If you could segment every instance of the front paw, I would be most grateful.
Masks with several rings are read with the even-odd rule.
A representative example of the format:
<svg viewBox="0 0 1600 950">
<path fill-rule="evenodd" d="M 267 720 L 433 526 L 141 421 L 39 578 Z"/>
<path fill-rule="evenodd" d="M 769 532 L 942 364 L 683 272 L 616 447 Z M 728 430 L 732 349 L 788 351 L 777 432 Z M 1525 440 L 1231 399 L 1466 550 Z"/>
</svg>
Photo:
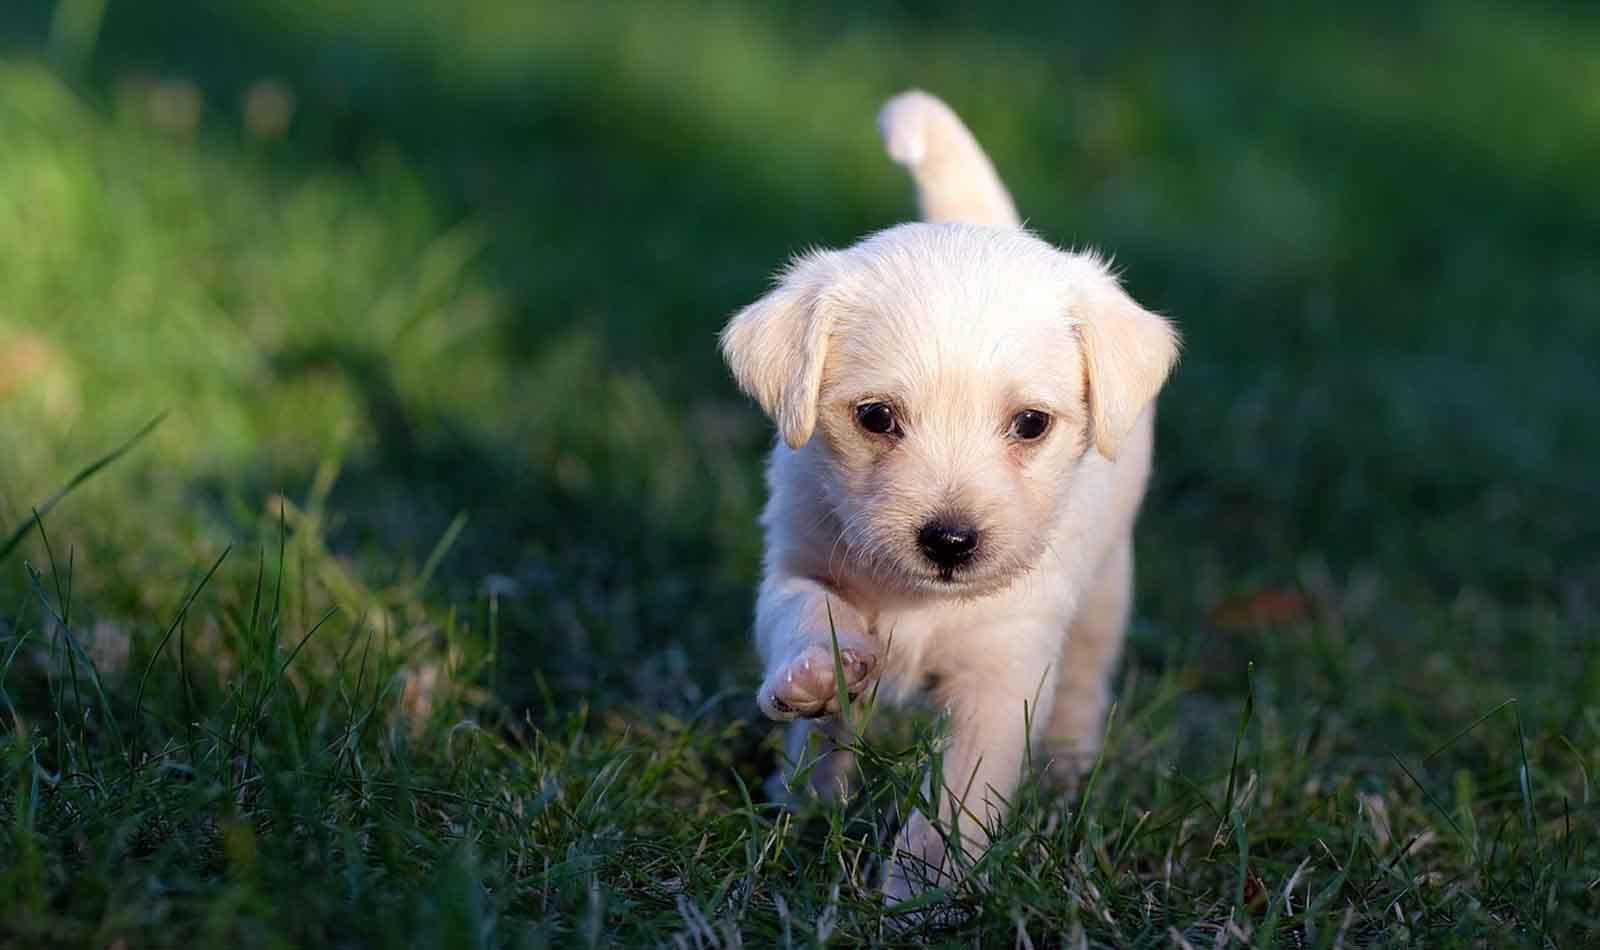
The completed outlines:
<svg viewBox="0 0 1600 950">
<path fill-rule="evenodd" d="M 834 655 L 830 646 L 812 645 L 804 648 L 770 673 L 761 688 L 758 699 L 762 712 L 773 720 L 785 721 L 801 718 L 816 718 L 836 714 L 840 711 L 839 690 L 835 681 Z M 845 690 L 852 700 L 860 695 L 878 670 L 879 657 L 869 650 L 853 647 L 841 647 L 839 651 L 840 664 L 843 669 Z"/>
</svg>

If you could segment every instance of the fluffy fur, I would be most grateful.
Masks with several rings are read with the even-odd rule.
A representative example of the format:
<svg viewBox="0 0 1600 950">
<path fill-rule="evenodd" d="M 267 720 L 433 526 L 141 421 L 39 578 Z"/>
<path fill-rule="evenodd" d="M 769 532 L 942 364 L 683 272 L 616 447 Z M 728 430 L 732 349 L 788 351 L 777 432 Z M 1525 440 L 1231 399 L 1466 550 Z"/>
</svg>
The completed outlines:
<svg viewBox="0 0 1600 950">
<path fill-rule="evenodd" d="M 1130 300 L 1100 258 L 1058 250 L 1022 229 L 1010 197 L 974 138 L 944 102 L 915 91 L 889 101 L 878 119 L 889 153 L 912 171 L 925 221 L 887 229 L 847 249 L 809 252 L 792 262 L 768 295 L 736 314 L 722 334 L 722 350 L 740 386 L 763 406 L 782 436 L 770 459 L 765 562 L 754 633 L 768 672 L 757 699 L 769 717 L 791 721 L 790 752 L 796 758 L 818 729 L 828 736 L 838 704 L 830 631 L 837 631 L 847 692 L 858 695 L 876 679 L 893 701 L 922 696 L 953 714 L 941 781 L 942 822 L 959 825 L 964 848 L 981 849 L 985 830 L 1015 788 L 1030 744 L 1070 772 L 1096 752 L 1132 596 L 1132 529 L 1150 466 L 1154 399 L 1178 353 L 1173 326 Z M 907 820 L 885 885 L 891 898 L 903 898 L 953 870 L 953 862 L 929 815 Z M 929 526 L 962 525 L 976 545 L 963 559 L 939 561 L 928 549 Z M 836 789 L 850 763 L 841 749 L 812 774 L 819 791 Z M 1050 417 L 1042 438 L 1023 438 L 1019 412 Z M 864 411 L 885 406 L 895 431 L 873 432 Z"/>
</svg>

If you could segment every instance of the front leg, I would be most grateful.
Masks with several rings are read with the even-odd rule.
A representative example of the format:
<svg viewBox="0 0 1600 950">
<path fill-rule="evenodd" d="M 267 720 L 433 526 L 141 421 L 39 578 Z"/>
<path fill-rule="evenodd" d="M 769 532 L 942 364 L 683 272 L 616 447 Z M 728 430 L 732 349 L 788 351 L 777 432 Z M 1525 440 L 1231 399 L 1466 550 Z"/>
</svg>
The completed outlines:
<svg viewBox="0 0 1600 950">
<path fill-rule="evenodd" d="M 840 711 L 839 688 L 836 683 L 833 644 L 837 638 L 845 690 L 852 699 L 861 693 L 877 671 L 880 657 L 863 618 L 855 609 L 813 580 L 794 577 L 778 577 L 765 582 L 757 604 L 756 636 L 767 671 L 757 699 L 765 715 L 777 721 L 817 718 L 836 714 Z"/>
<path fill-rule="evenodd" d="M 849 753 L 837 746 L 847 739 L 839 733 L 838 723 L 824 720 L 840 712 L 839 687 L 836 681 L 833 649 L 836 636 L 846 692 L 853 700 L 866 690 L 880 666 L 880 654 L 861 613 L 817 582 L 793 576 L 777 576 L 764 582 L 757 604 L 756 637 L 767 670 L 757 700 L 767 717 L 780 721 L 794 720 L 786 745 L 787 761 L 768 785 L 776 798 L 792 794 L 793 772 L 806 754 L 813 733 L 821 732 L 820 758 L 813 761 L 810 782 L 812 791 L 829 797 L 841 788 L 850 763 Z"/>
<path fill-rule="evenodd" d="M 927 888 L 949 885 L 957 879 L 960 864 L 977 859 L 987 847 L 989 831 L 1003 815 L 1019 783 L 1031 743 L 1043 732 L 1056 691 L 1054 653 L 1060 634 L 1041 629 L 1012 642 L 1008 654 L 944 673 L 935 699 L 951 713 L 949 743 L 943 755 L 940 775 L 929 774 L 923 787 L 931 799 L 936 788 L 939 808 L 939 828 L 921 811 L 911 814 L 900 834 L 884 885 L 890 903 L 907 899 Z M 988 644 L 1003 643 L 1011 631 L 984 632 Z"/>
</svg>

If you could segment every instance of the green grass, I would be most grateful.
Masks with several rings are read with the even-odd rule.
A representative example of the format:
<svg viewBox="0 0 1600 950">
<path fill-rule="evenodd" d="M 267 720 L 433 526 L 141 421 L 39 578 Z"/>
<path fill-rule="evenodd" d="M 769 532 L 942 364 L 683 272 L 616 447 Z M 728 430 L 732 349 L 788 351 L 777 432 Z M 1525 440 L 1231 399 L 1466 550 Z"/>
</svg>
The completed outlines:
<svg viewBox="0 0 1600 950">
<path fill-rule="evenodd" d="M 1590 167 L 1600 132 L 1600 19 L 1580 6 L 1449 4 L 1286 17 L 1266 4 L 1223 21 L 1160 3 L 1119 11 L 705 4 L 108 2 L 21 0 L 0 11 L 0 536 L 21 541 L 0 557 L 0 941 L 19 946 L 784 946 L 888 944 L 1063 946 L 1585 946 L 1600 930 L 1600 494 L 1592 412 L 1600 402 L 1600 197 Z M 911 214 L 910 187 L 880 154 L 870 120 L 882 98 L 913 83 L 940 92 L 970 119 L 1041 234 L 1114 252 L 1136 297 L 1180 320 L 1189 344 L 1160 414 L 1158 468 L 1140 528 L 1140 600 L 1105 760 L 1079 803 L 1028 787 L 985 863 L 934 915 L 890 917 L 871 886 L 899 809 L 912 803 L 939 724 L 874 715 L 863 796 L 789 817 L 761 793 L 781 743 L 751 701 L 758 672 L 748 638 L 767 425 L 726 380 L 714 332 L 792 250 L 845 241 Z M 287 136 L 245 121 L 242 104 L 263 79 L 294 97 Z M 46 511 L 56 492 L 163 412 L 161 425 Z"/>
</svg>

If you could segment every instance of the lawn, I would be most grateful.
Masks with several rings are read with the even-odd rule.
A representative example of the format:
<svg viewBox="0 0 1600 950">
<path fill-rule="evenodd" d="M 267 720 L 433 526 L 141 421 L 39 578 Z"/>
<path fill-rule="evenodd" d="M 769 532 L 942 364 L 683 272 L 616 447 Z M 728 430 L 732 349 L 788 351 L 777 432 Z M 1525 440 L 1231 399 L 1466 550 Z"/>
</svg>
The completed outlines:
<svg viewBox="0 0 1600 950">
<path fill-rule="evenodd" d="M 1580 947 L 1600 938 L 1600 325 L 1600 14 L 1579 4 L 1353 4 L 1336 16 L 1246 4 L 1225 20 L 1168 2 L 1113 9 L 843 4 L 89 0 L 13 0 L 0 9 L 0 940 L 19 947 L 619 946 Z M 971 120 L 1039 234 L 1112 253 L 1136 297 L 1180 322 L 1188 346 L 1160 405 L 1157 470 L 1139 530 L 1139 601 L 1105 757 L 1079 801 L 1027 786 L 986 861 L 927 914 L 885 911 L 874 878 L 941 723 L 879 714 L 864 747 L 865 794 L 788 815 L 764 796 L 781 733 L 758 714 L 750 636 L 767 423 L 734 389 L 715 352 L 715 331 L 797 249 L 845 242 L 914 214 L 910 185 L 881 154 L 871 119 L 884 97 L 913 84 L 941 93 Z"/>
</svg>

